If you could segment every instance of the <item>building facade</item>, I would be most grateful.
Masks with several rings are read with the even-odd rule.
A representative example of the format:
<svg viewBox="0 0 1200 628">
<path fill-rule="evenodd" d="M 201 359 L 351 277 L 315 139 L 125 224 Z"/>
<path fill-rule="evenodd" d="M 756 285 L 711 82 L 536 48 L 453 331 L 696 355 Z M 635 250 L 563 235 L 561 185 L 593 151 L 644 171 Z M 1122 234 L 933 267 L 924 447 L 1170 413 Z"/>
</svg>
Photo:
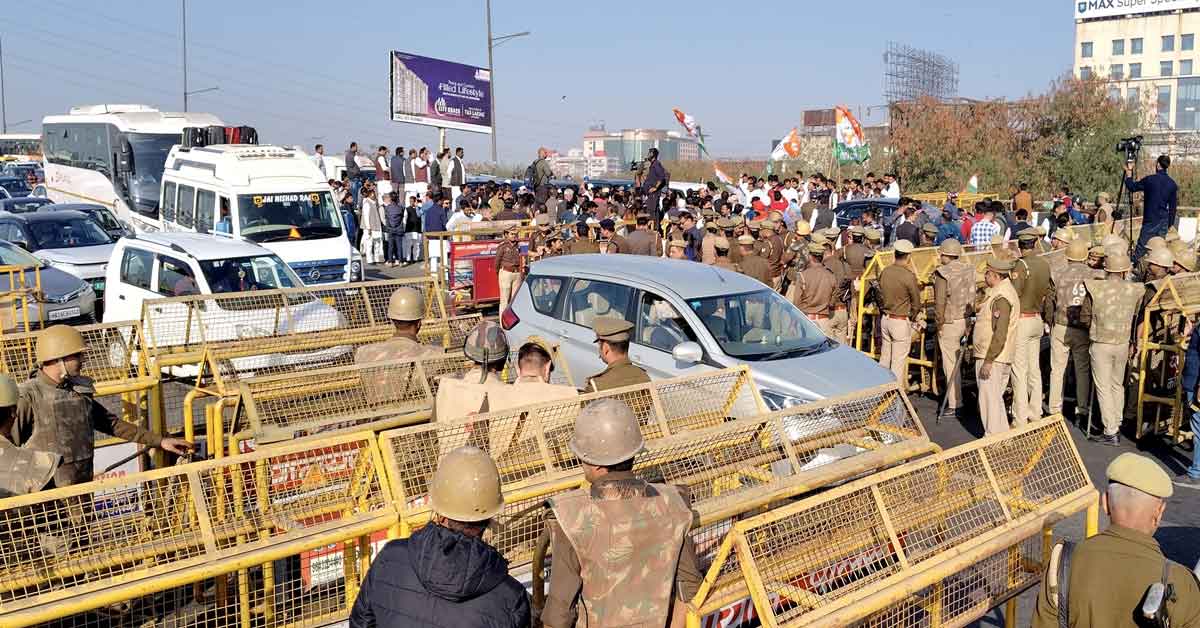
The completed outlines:
<svg viewBox="0 0 1200 628">
<path fill-rule="evenodd" d="M 603 159 L 607 169 L 607 174 L 628 173 L 630 162 L 643 159 L 651 147 L 658 148 L 660 160 L 679 161 L 699 160 L 701 156 L 697 141 L 681 132 L 658 129 L 626 129 L 616 132 L 610 132 L 602 124 L 591 127 L 583 136 L 583 157 L 590 159 Z"/>
</svg>

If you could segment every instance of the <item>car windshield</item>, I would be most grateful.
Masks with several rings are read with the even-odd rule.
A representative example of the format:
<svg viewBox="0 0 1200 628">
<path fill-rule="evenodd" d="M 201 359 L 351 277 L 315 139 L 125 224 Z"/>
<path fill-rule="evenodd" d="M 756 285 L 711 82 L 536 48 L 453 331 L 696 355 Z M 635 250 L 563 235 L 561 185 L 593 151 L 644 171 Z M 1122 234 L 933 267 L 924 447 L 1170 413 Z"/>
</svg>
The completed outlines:
<svg viewBox="0 0 1200 628">
<path fill-rule="evenodd" d="M 101 225 L 101 227 L 107 231 L 118 231 L 122 230 L 122 226 L 107 208 L 99 207 L 85 210 L 87 214 Z"/>
<path fill-rule="evenodd" d="M 31 190 L 24 179 L 14 178 L 0 180 L 0 187 L 2 187 L 13 197 L 22 197 L 27 196 Z"/>
<path fill-rule="evenodd" d="M 726 355 L 734 358 L 752 361 L 781 359 L 820 352 L 829 347 L 826 336 L 791 303 L 776 292 L 764 289 L 756 292 L 687 300 L 689 306 L 706 327 Z"/>
<path fill-rule="evenodd" d="M 181 134 L 164 134 L 126 133 L 132 150 L 134 171 L 130 179 L 130 192 L 138 212 L 152 214 L 158 211 L 160 192 L 160 186 L 168 154 L 172 147 L 181 142 Z"/>
<path fill-rule="evenodd" d="M 92 218 L 80 217 L 30 222 L 29 227 L 36 249 L 52 249 L 82 247 L 109 244 L 113 242 L 110 237 Z"/>
<path fill-rule="evenodd" d="M 3 209 L 12 213 L 27 213 L 36 211 L 40 207 L 49 204 L 49 200 L 33 197 L 22 198 L 9 200 L 2 205 Z"/>
<path fill-rule="evenodd" d="M 210 288 L 213 293 L 226 293 L 298 287 L 302 285 L 292 270 L 275 255 L 261 255 L 249 257 L 201 261 L 200 266 Z"/>
<path fill-rule="evenodd" d="M 6 242 L 0 241 L 0 265 L 7 266 L 16 266 L 25 268 L 42 267 L 43 263 L 24 250 L 19 247 Z"/>
<path fill-rule="evenodd" d="M 239 195 L 238 200 L 239 235 L 257 243 L 337 237 L 343 234 L 339 214 L 328 191 L 279 194 Z"/>
</svg>

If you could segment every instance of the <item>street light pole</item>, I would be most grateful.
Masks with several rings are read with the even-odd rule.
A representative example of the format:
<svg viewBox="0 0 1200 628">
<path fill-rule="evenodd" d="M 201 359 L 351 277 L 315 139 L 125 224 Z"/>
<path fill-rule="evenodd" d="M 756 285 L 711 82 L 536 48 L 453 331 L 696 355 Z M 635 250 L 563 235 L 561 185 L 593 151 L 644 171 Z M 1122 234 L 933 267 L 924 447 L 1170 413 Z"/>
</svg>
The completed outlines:
<svg viewBox="0 0 1200 628">
<path fill-rule="evenodd" d="M 3 54 L 2 39 L 0 39 L 0 133 L 7 133 L 6 106 L 3 73 Z"/>
<path fill-rule="evenodd" d="M 186 17 L 187 13 L 186 6 L 186 0 L 181 0 L 182 16 L 182 51 L 183 73 L 183 111 L 188 112 L 188 103 L 187 60 L 187 22 Z"/>
<path fill-rule="evenodd" d="M 491 84 L 489 103 L 489 113 L 491 124 L 491 160 L 493 164 L 497 164 L 496 116 L 495 111 L 496 89 L 493 58 L 492 18 L 491 9 L 491 0 L 485 0 L 486 10 L 489 80 Z"/>
</svg>

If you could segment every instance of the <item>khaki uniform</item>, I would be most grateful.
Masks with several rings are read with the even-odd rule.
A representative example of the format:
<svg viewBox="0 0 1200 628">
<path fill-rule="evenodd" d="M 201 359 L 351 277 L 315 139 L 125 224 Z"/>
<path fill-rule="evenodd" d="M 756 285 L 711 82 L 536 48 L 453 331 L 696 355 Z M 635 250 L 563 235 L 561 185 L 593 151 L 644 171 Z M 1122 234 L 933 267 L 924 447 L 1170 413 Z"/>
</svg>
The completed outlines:
<svg viewBox="0 0 1200 628">
<path fill-rule="evenodd" d="M 356 350 L 354 360 L 356 364 L 368 364 L 401 360 L 412 361 L 445 355 L 443 348 L 421 343 L 415 339 L 403 336 L 396 336 L 385 341 L 363 345 Z"/>
<path fill-rule="evenodd" d="M 1009 423 L 1003 400 L 1003 395 L 1008 384 L 1018 331 L 1018 318 L 1016 313 L 1019 305 L 1019 297 L 1010 280 L 1006 278 L 995 287 L 987 290 L 983 301 L 978 310 L 977 320 L 973 332 L 973 350 L 981 419 L 986 436 L 1009 430 Z M 990 378 L 983 379 L 980 373 L 985 361 L 992 361 Z"/>
<path fill-rule="evenodd" d="M 1122 628 L 1134 626 L 1131 618 L 1140 608 L 1144 594 L 1150 585 L 1161 580 L 1166 559 L 1154 538 L 1141 532 L 1111 524 L 1108 529 L 1096 536 L 1080 542 L 1071 556 L 1067 581 L 1069 622 L 1073 626 L 1086 626 L 1090 628 Z M 1195 576 L 1184 566 L 1171 562 L 1167 582 L 1173 585 L 1175 598 L 1166 604 L 1172 626 L 1200 626 L 1200 593 Z M 1033 628 L 1055 628 L 1059 626 L 1057 578 L 1058 564 L 1052 559 L 1042 580 L 1032 621 Z"/>
<path fill-rule="evenodd" d="M 1068 358 L 1073 365 L 1075 378 L 1075 411 L 1077 415 L 1088 415 L 1091 395 L 1091 366 L 1090 362 L 1088 328 L 1080 322 L 1080 311 L 1086 295 L 1085 281 L 1102 278 L 1104 273 L 1088 267 L 1085 262 L 1069 262 L 1061 271 L 1055 274 L 1054 308 L 1054 324 L 1051 335 L 1050 354 L 1051 368 L 1048 407 L 1050 414 L 1060 414 L 1063 409 L 1063 390 Z"/>
<path fill-rule="evenodd" d="M 726 237 L 731 243 L 731 247 L 729 255 L 730 261 L 738 265 L 743 257 L 740 246 L 736 244 L 737 236 L 727 234 Z"/>
<path fill-rule="evenodd" d="M 957 259 L 949 263 L 940 266 L 933 272 L 933 286 L 935 301 L 934 313 L 938 334 L 938 343 L 943 374 L 946 381 L 946 407 L 957 410 L 962 407 L 962 363 L 961 341 L 966 332 L 966 322 L 972 311 L 975 292 L 975 268 L 965 260 Z"/>
<path fill-rule="evenodd" d="M 93 399 L 94 389 L 91 379 L 78 377 L 58 385 L 40 371 L 33 378 L 21 384 L 14 428 L 15 443 L 26 449 L 47 452 L 61 457 L 61 463 L 53 476 L 57 488 L 92 481 L 95 431 L 140 444 L 155 447 L 161 445 L 161 436 L 118 418 Z"/>
<path fill-rule="evenodd" d="M 1042 381 L 1039 357 L 1044 325 L 1042 314 L 1046 298 L 1052 292 L 1054 287 L 1048 263 L 1034 252 L 1018 259 L 1012 273 L 1012 282 L 1020 298 L 1020 317 L 1018 325 L 1018 336 L 1014 351 L 1012 374 L 1012 385 L 1014 394 L 1013 409 L 1013 425 L 1017 427 L 1042 417 Z"/>
<path fill-rule="evenodd" d="M 489 373 L 483 383 L 480 383 L 482 370 L 477 366 L 459 377 L 451 377 L 445 376 L 441 378 L 435 400 L 434 420 L 441 422 L 463 422 L 471 415 L 490 411 L 489 392 L 507 389 L 507 385 L 494 373 Z"/>
<path fill-rule="evenodd" d="M 768 284 L 777 289 L 779 285 L 779 280 L 783 272 L 783 268 L 782 257 L 784 252 L 783 239 L 778 235 L 773 233 L 765 238 L 770 245 L 770 253 L 767 257 L 767 260 L 770 265 L 771 275 L 774 283 Z"/>
<path fill-rule="evenodd" d="M 599 246 L 594 240 L 577 237 L 566 243 L 564 250 L 564 254 L 595 254 L 600 252 Z"/>
<path fill-rule="evenodd" d="M 835 289 L 831 297 L 830 306 L 831 310 L 830 329 L 834 338 L 841 342 L 846 342 L 849 336 L 849 317 L 847 303 L 851 290 L 851 280 L 845 261 L 835 256 L 826 256 L 830 259 L 824 259 L 824 265 L 835 277 Z"/>
<path fill-rule="evenodd" d="M 892 263 L 879 274 L 881 309 L 883 313 L 880 361 L 881 366 L 891 369 L 902 387 L 907 387 L 907 364 L 912 338 L 912 322 L 916 317 L 921 303 L 920 290 L 916 276 L 907 266 Z"/>
<path fill-rule="evenodd" d="M 521 257 L 518 246 L 515 242 L 504 240 L 498 246 L 495 261 L 498 274 L 499 294 L 499 311 L 502 312 L 506 309 L 514 291 L 521 281 L 520 267 Z"/>
<path fill-rule="evenodd" d="M 17 447 L 3 435 L 0 435 L 0 498 L 22 495 L 39 491 L 46 487 L 53 478 L 60 459 L 59 455 L 44 451 L 38 451 Z"/>
<path fill-rule="evenodd" d="M 645 483 L 631 472 L 611 472 L 589 488 L 576 489 L 551 501 L 553 516 L 553 567 L 542 622 L 549 628 L 620 626 L 668 626 L 674 606 L 690 599 L 697 593 L 702 577 L 689 532 L 693 516 L 686 493 L 673 485 Z M 576 598 L 583 610 L 574 622 Z"/>
<path fill-rule="evenodd" d="M 597 392 L 610 389 L 651 382 L 650 378 L 644 370 L 632 364 L 627 356 L 609 365 L 598 374 L 588 378 L 586 392 Z"/>
<path fill-rule="evenodd" d="M 488 412 L 496 412 L 524 406 L 574 398 L 578 396 L 578 391 L 573 386 L 546 383 L 536 376 L 520 376 L 510 385 L 502 387 L 492 387 L 488 393 Z M 535 435 L 528 431 L 517 432 L 526 422 L 515 418 L 490 421 L 488 426 L 489 432 L 489 454 L 498 461 L 510 448 L 523 441 L 535 439 Z M 527 430 L 537 430 L 530 426 Z"/>
<path fill-rule="evenodd" d="M 1105 435 L 1118 434 L 1123 416 L 1124 383 L 1133 333 L 1133 322 L 1144 291 L 1143 285 L 1116 279 L 1092 280 L 1084 281 L 1087 295 L 1081 308 L 1080 323 L 1089 325 L 1089 336 L 1092 342 L 1089 350 L 1095 388 Z"/>
<path fill-rule="evenodd" d="M 385 341 L 362 346 L 357 349 L 355 356 L 355 364 L 370 364 L 394 361 L 416 361 L 445 355 L 443 348 L 423 344 L 411 338 L 398 336 Z M 400 402 L 412 398 L 423 383 L 412 379 L 411 372 L 404 368 L 363 372 L 364 378 L 363 386 L 365 396 L 370 403 Z"/>
<path fill-rule="evenodd" d="M 709 231 L 705 236 L 701 242 L 701 262 L 710 265 L 714 264 L 716 260 L 716 251 L 714 243 L 716 235 Z"/>
<path fill-rule="evenodd" d="M 752 254 L 750 255 L 744 255 L 738 264 L 741 273 L 758 280 L 768 286 L 772 286 L 772 281 L 769 262 L 765 259 L 758 255 Z"/>
<path fill-rule="evenodd" d="M 628 247 L 628 251 L 622 251 L 630 254 L 648 256 L 655 256 L 661 254 L 661 250 L 655 251 L 656 236 L 652 232 L 646 229 L 636 229 L 629 233 L 625 238 L 625 243 Z"/>
<path fill-rule="evenodd" d="M 738 266 L 731 261 L 729 257 L 717 257 L 713 264 L 715 267 L 734 272 L 740 272 Z"/>
<path fill-rule="evenodd" d="M 626 254 L 630 253 L 630 246 L 626 238 L 615 233 L 609 240 L 608 254 Z"/>
<path fill-rule="evenodd" d="M 829 337 L 844 341 L 844 336 L 839 338 L 834 335 L 834 331 L 831 325 L 831 305 L 837 285 L 833 273 L 823 265 L 811 264 L 797 275 L 796 297 L 793 303 L 807 316 Z"/>
</svg>

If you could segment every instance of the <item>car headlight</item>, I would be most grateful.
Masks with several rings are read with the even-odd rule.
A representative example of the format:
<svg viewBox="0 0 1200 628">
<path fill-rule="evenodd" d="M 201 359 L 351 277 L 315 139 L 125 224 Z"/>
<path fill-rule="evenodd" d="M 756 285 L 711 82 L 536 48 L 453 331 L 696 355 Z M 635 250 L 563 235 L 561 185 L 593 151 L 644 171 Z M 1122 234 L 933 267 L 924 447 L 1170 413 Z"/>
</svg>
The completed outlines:
<svg viewBox="0 0 1200 628">
<path fill-rule="evenodd" d="M 808 403 L 812 400 L 765 389 L 761 389 L 760 393 L 769 410 L 774 411 L 796 407 Z"/>
<path fill-rule="evenodd" d="M 362 281 L 362 266 L 361 261 L 357 260 L 351 261 L 351 266 L 350 281 Z"/>
</svg>

